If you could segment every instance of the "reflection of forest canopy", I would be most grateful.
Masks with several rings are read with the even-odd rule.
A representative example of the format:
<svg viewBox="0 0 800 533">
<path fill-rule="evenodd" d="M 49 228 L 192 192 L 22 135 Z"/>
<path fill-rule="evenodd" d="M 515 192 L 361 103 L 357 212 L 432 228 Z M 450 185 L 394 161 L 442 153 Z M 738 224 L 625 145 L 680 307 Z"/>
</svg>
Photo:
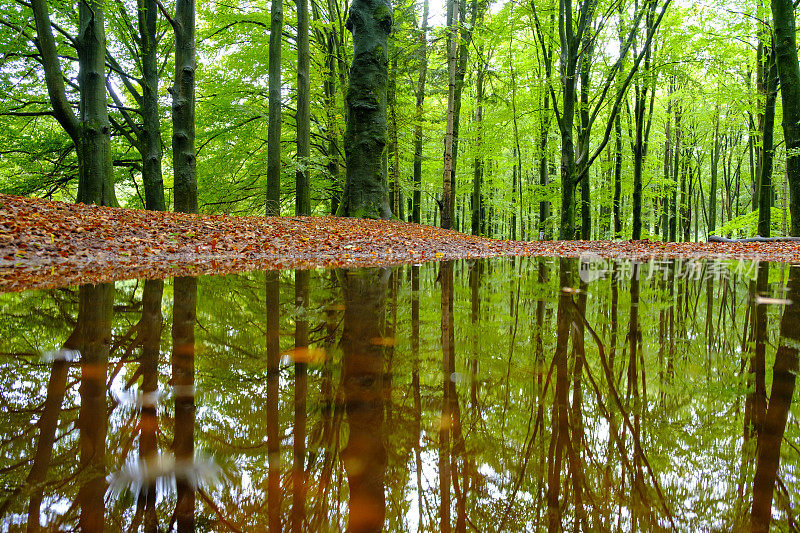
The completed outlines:
<svg viewBox="0 0 800 533">
<path fill-rule="evenodd" d="M 108 475 L 149 457 L 186 453 L 190 434 L 197 466 L 172 470 L 179 477 L 202 469 L 209 454 L 223 474 L 203 478 L 185 517 L 201 529 L 224 523 L 244 531 L 274 520 L 314 529 L 390 530 L 446 527 L 515 530 L 602 524 L 607 528 L 737 529 L 772 513 L 779 528 L 791 523 L 797 454 L 780 440 L 796 438 L 796 428 L 789 423 L 796 367 L 796 308 L 754 303 L 768 297 L 794 297 L 798 289 L 795 267 L 760 265 L 753 281 L 728 268 L 705 267 L 704 273 L 725 272 L 724 277 L 669 277 L 679 270 L 672 262 L 648 280 L 646 265 L 615 265 L 610 278 L 583 283 L 573 260 L 518 259 L 501 261 L 447 263 L 352 272 L 258 273 L 197 280 L 195 318 L 190 281 L 123 283 L 102 287 L 2 295 L 2 400 L 2 524 L 39 506 L 48 523 L 70 528 L 91 517 L 84 513 L 98 467 Z M 156 482 L 133 491 L 113 491 L 105 507 L 105 524 L 150 526 L 173 518 L 179 491 Z M 64 346 L 82 349 L 80 361 L 43 363 L 39 354 Z M 105 327 L 110 334 L 105 374 L 88 370 L 107 356 L 89 347 Z M 94 386 L 109 418 L 85 418 Z M 179 350 L 191 333 L 194 329 L 193 374 L 187 371 L 189 352 Z M 157 384 L 159 403 L 154 409 L 134 391 L 153 392 Z M 106 431 L 105 446 L 96 439 L 87 438 Z M 626 277 L 639 269 L 639 281 Z"/>
</svg>

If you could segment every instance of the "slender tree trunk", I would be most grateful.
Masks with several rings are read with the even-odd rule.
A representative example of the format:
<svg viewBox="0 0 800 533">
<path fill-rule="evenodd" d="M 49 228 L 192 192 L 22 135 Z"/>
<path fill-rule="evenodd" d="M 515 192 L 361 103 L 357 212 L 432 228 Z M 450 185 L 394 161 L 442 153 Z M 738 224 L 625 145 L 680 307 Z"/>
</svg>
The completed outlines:
<svg viewBox="0 0 800 533">
<path fill-rule="evenodd" d="M 195 484 L 190 474 L 193 469 L 195 444 L 194 439 L 196 407 L 194 394 L 195 382 L 195 333 L 197 290 L 197 278 L 187 277 L 174 278 L 174 294 L 172 336 L 173 347 L 171 364 L 175 401 L 173 449 L 176 463 L 180 468 L 175 477 L 176 489 L 176 500 L 175 515 L 178 533 L 193 533 L 195 528 Z"/>
<path fill-rule="evenodd" d="M 477 54 L 479 63 L 476 78 L 476 108 L 475 115 L 476 131 L 473 186 L 471 204 L 471 231 L 473 235 L 481 235 L 483 204 L 482 184 L 483 180 L 483 145 L 484 85 L 485 69 L 483 61 L 483 46 L 481 46 Z"/>
<path fill-rule="evenodd" d="M 427 37 L 429 6 L 429 0 L 423 0 L 423 14 L 420 27 L 418 50 L 420 65 L 416 91 L 416 121 L 414 131 L 414 156 L 413 179 L 412 222 L 421 223 L 421 195 L 423 135 L 422 126 L 424 117 L 423 110 L 427 72 Z"/>
<path fill-rule="evenodd" d="M 280 345 L 279 332 L 280 310 L 280 280 L 278 271 L 267 271 L 265 280 L 266 320 L 266 368 L 267 372 L 266 393 L 266 421 L 268 466 L 267 508 L 269 531 L 281 531 L 282 501 L 281 478 L 282 465 L 280 439 L 279 401 L 280 375 Z"/>
<path fill-rule="evenodd" d="M 763 66 L 766 74 L 764 87 L 766 94 L 763 128 L 760 171 L 758 186 L 759 209 L 758 222 L 758 234 L 763 237 L 770 237 L 771 218 L 772 176 L 774 154 L 773 137 L 778 84 L 778 72 L 774 53 L 767 53 L 767 64 Z"/>
<path fill-rule="evenodd" d="M 297 136 L 297 158 L 295 215 L 311 215 L 309 170 L 310 144 L 310 84 L 309 63 L 310 59 L 309 46 L 309 27 L 308 0 L 297 0 L 297 51 L 298 55 L 297 72 L 297 114 L 296 118 Z"/>
<path fill-rule="evenodd" d="M 716 198 L 718 178 L 718 163 L 720 152 L 720 146 L 719 127 L 720 115 L 719 106 L 717 106 L 715 118 L 715 126 L 714 141 L 711 157 L 711 175 L 709 197 L 709 209 L 708 234 L 713 234 L 716 228 L 717 206 L 717 198 Z"/>
<path fill-rule="evenodd" d="M 632 217 L 632 239 L 637 240 L 641 239 L 642 231 L 642 180 L 643 166 L 647 151 L 647 134 L 645 130 L 645 119 L 647 104 L 648 89 L 654 83 L 650 79 L 653 74 L 650 67 L 652 34 L 655 30 L 653 26 L 655 18 L 655 3 L 649 0 L 644 8 L 647 10 L 646 21 L 648 36 L 644 60 L 643 74 L 644 78 L 641 84 L 637 83 L 635 89 L 634 119 L 635 123 L 635 140 L 633 157 L 634 162 L 632 205 L 633 212 Z M 655 91 L 654 85 L 651 90 Z"/>
<path fill-rule="evenodd" d="M 172 106 L 173 132 L 172 138 L 174 179 L 174 206 L 176 212 L 198 213 L 196 167 L 195 136 L 195 5 L 194 0 L 176 0 L 175 27 L 175 80 L 172 90 L 173 101 Z"/>
<path fill-rule="evenodd" d="M 328 144 L 327 149 L 328 160 L 327 167 L 331 181 L 330 206 L 330 214 L 336 214 L 342 193 L 340 179 L 339 146 L 338 123 L 336 117 L 336 85 L 337 81 L 336 66 L 336 40 L 334 30 L 330 29 L 325 34 L 326 48 L 325 62 L 326 66 L 326 74 L 324 82 L 324 97 L 326 113 Z"/>
<path fill-rule="evenodd" d="M 268 79 L 268 152 L 266 198 L 266 216 L 280 216 L 281 149 L 280 143 L 281 139 L 281 55 L 283 24 L 283 0 L 271 0 L 271 18 L 269 52 Z"/>
<path fill-rule="evenodd" d="M 307 317 L 310 287 L 310 270 L 295 270 L 295 309 L 297 317 L 295 323 L 294 401 L 293 463 L 292 484 L 292 501 L 291 526 L 294 533 L 305 531 L 305 511 L 307 487 L 307 477 L 305 464 L 306 458 L 307 419 L 308 359 L 305 355 L 309 353 L 309 326 Z"/>
<path fill-rule="evenodd" d="M 447 51 L 448 77 L 448 96 L 444 156 L 444 164 L 442 205 L 441 228 L 451 229 L 454 212 L 455 192 L 453 187 L 454 181 L 455 96 L 458 43 L 457 31 L 458 17 L 458 0 L 448 0 L 447 5 L 448 28 Z"/>
</svg>

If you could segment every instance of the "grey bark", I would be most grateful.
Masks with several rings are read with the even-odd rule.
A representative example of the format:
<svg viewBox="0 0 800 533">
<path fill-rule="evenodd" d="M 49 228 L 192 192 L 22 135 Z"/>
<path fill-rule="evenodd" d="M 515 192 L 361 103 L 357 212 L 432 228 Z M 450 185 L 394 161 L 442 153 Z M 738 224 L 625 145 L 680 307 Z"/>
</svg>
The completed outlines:
<svg viewBox="0 0 800 533">
<path fill-rule="evenodd" d="M 173 131 L 172 140 L 174 179 L 174 208 L 176 212 L 198 213 L 195 138 L 195 73 L 196 69 L 195 50 L 195 0 L 176 0 L 176 8 L 174 24 L 175 38 L 175 78 L 172 90 L 172 109 Z"/>
<path fill-rule="evenodd" d="M 141 44 L 142 78 L 141 110 L 143 123 L 138 135 L 139 147 L 142 159 L 142 177 L 144 186 L 146 210 L 166 211 L 163 183 L 162 166 L 162 141 L 160 133 L 160 123 L 158 99 L 157 33 L 157 6 L 154 0 L 138 0 L 138 21 Z"/>
</svg>

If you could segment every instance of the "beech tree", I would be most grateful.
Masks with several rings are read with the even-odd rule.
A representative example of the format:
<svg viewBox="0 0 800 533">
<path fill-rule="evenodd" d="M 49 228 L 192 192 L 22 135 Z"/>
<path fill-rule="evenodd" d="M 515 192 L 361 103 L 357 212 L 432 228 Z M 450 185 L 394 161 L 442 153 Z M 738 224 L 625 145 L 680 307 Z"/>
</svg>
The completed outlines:
<svg viewBox="0 0 800 533">
<path fill-rule="evenodd" d="M 347 166 L 344 200 L 338 213 L 353 217 L 374 218 L 389 218 L 391 214 L 382 162 L 382 157 L 386 145 L 388 64 L 388 36 L 391 30 L 393 20 L 391 3 L 387 0 L 355 0 L 351 6 L 346 26 L 352 33 L 354 50 L 347 96 L 348 119 L 345 143 Z"/>
<path fill-rule="evenodd" d="M 71 39 L 77 49 L 79 70 L 78 81 L 80 96 L 79 113 L 77 117 L 66 95 L 63 75 L 58 54 L 52 32 L 52 25 L 46 0 L 32 0 L 31 5 L 36 26 L 37 40 L 53 115 L 73 141 L 78 155 L 79 176 L 77 202 L 104 205 L 117 205 L 114 187 L 110 148 L 110 127 L 107 110 L 105 64 L 106 47 L 103 2 L 96 0 L 80 0 L 78 8 L 79 19 L 77 36 Z"/>
</svg>

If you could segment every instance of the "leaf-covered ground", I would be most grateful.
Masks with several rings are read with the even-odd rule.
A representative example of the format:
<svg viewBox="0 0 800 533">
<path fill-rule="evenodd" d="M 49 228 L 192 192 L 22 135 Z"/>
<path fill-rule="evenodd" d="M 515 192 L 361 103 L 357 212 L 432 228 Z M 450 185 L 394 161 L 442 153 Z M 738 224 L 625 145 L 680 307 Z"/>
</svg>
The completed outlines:
<svg viewBox="0 0 800 533">
<path fill-rule="evenodd" d="M 586 253 L 637 260 L 659 257 L 726 257 L 781 261 L 800 261 L 800 247 L 795 243 L 666 243 L 642 241 L 561 241 L 527 242 L 504 241 L 472 236 L 428 226 L 407 223 L 330 217 L 250 217 L 204 216 L 119 209 L 56 202 L 0 195 L 0 291 L 14 291 L 135 278 L 163 278 L 182 275 L 219 274 L 258 269 L 289 269 L 319 267 L 360 267 L 440 260 L 508 255 L 574 257 Z"/>
</svg>

